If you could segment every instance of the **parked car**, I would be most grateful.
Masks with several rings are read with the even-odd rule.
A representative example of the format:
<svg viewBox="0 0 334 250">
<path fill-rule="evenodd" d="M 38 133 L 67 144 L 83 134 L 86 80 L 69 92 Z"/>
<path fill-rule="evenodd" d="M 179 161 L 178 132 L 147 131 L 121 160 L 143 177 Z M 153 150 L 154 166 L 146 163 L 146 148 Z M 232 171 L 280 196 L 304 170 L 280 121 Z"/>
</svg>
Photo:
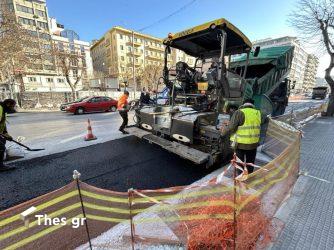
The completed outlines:
<svg viewBox="0 0 334 250">
<path fill-rule="evenodd" d="M 89 96 L 85 96 L 85 97 L 80 98 L 72 102 L 69 102 L 61 104 L 60 109 L 62 111 L 66 111 L 66 108 L 72 104 L 81 102 L 86 99 L 90 97 Z"/>
<path fill-rule="evenodd" d="M 328 88 L 325 86 L 321 86 L 319 87 L 314 87 L 313 90 L 312 95 L 312 99 L 320 98 L 321 99 L 325 99 L 328 93 Z"/>
<path fill-rule="evenodd" d="M 80 114 L 96 112 L 115 112 L 117 109 L 117 100 L 108 97 L 102 96 L 97 96 L 93 97 L 87 98 L 80 102 L 71 104 L 71 105 L 66 108 L 66 112 L 68 112 L 76 114 Z"/>
</svg>

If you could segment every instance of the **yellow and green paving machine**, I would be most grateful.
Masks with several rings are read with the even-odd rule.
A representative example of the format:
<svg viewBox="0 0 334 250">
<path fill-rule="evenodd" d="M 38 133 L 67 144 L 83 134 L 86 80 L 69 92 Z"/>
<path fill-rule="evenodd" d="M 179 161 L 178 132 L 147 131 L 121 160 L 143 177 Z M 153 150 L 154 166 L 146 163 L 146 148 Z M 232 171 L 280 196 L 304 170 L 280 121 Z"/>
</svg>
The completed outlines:
<svg viewBox="0 0 334 250">
<path fill-rule="evenodd" d="M 253 98 L 257 109 L 261 110 L 262 115 L 270 115 L 275 116 L 283 114 L 287 105 L 291 82 L 287 77 L 291 66 L 294 48 L 290 46 L 263 48 L 257 47 L 253 49 L 250 40 L 236 27 L 225 19 L 218 19 L 186 30 L 175 34 L 171 34 L 162 42 L 165 46 L 163 75 L 161 79 L 168 90 L 168 98 L 164 104 L 156 104 L 139 107 L 135 111 L 135 126 L 127 128 L 128 133 L 158 145 L 165 149 L 197 164 L 209 167 L 217 163 L 225 162 L 231 159 L 231 149 L 229 145 L 229 138 L 221 138 L 220 127 L 224 119 L 229 119 L 230 110 L 237 109 L 245 99 Z M 169 55 L 179 49 L 195 59 L 192 66 L 183 61 L 179 61 L 168 67 Z"/>
</svg>

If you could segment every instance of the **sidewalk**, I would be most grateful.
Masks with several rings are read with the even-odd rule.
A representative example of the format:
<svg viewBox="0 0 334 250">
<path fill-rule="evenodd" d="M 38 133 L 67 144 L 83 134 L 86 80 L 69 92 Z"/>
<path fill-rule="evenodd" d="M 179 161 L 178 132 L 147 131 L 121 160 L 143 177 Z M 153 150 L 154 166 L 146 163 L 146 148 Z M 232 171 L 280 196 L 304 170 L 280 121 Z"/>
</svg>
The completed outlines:
<svg viewBox="0 0 334 250">
<path fill-rule="evenodd" d="M 285 223 L 284 228 L 277 240 L 273 245 L 271 249 L 334 249 L 334 118 L 319 118 L 306 125 L 303 130 L 306 136 L 302 139 L 300 170 L 304 174 L 299 177 L 293 190 L 291 196 L 276 214 L 276 217 Z"/>
</svg>

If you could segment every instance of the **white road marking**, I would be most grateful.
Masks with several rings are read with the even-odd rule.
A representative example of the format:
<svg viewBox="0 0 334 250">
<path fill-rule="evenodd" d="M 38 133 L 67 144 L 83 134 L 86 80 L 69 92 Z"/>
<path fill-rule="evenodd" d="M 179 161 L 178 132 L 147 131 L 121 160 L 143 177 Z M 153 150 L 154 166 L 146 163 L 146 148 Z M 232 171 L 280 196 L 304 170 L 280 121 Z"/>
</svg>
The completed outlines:
<svg viewBox="0 0 334 250">
<path fill-rule="evenodd" d="M 81 138 L 85 138 L 83 137 L 87 134 L 79 134 L 81 135 L 77 135 L 63 140 L 58 143 L 62 143 L 60 144 L 65 143 L 66 143 L 70 141 L 74 140 L 81 137 Z"/>
</svg>

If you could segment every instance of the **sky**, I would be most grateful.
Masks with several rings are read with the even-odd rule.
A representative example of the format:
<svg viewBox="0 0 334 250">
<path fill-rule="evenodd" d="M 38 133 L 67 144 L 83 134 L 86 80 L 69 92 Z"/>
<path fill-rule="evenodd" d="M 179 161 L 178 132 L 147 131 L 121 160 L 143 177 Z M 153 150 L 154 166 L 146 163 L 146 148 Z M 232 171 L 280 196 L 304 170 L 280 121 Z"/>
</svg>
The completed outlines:
<svg viewBox="0 0 334 250">
<path fill-rule="evenodd" d="M 291 35 L 295 36 L 299 34 L 294 29 L 290 27 L 287 19 L 292 10 L 296 8 L 296 0 L 211 0 L 111 0 L 47 0 L 48 11 L 50 16 L 57 18 L 57 22 L 63 24 L 66 28 L 75 30 L 79 35 L 82 40 L 89 41 L 100 38 L 110 29 L 116 25 L 139 31 L 145 27 L 156 24 L 141 32 L 158 37 L 165 38 L 169 32 L 175 33 L 194 26 L 222 17 L 228 20 L 241 30 L 251 41 L 267 38 L 274 38 L 282 36 Z M 326 57 L 321 57 L 318 75 L 323 77 L 325 68 L 328 63 Z M 165 20 L 155 24 L 156 22 L 168 16 L 184 6 L 188 6 Z M 308 52 L 313 53 L 312 48 L 307 48 Z"/>
</svg>

